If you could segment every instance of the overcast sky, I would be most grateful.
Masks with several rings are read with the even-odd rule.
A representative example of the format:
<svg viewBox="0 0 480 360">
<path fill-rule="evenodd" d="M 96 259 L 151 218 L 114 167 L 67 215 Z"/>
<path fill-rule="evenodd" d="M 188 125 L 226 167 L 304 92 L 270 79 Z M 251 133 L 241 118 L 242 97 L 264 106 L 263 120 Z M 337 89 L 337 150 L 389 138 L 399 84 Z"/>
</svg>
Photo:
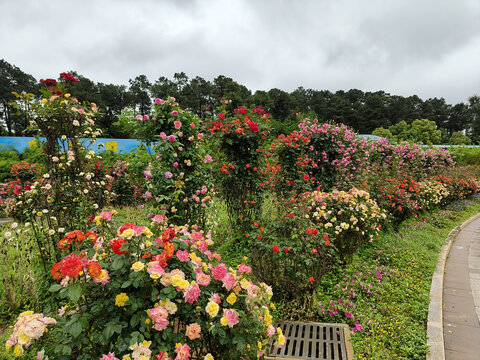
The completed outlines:
<svg viewBox="0 0 480 360">
<path fill-rule="evenodd" d="M 448 103 L 466 102 L 469 96 L 480 93 L 480 0 L 226 0 L 88 0 L 76 1 L 54 0 L 0 0 L 0 57 L 37 78 L 57 77 L 60 72 L 74 70 L 96 82 L 127 84 L 129 79 L 143 73 L 153 82 L 161 76 L 172 78 L 174 73 L 183 71 L 190 77 L 200 76 L 210 81 L 218 75 L 225 75 L 254 91 L 278 88 L 289 92 L 299 87 L 334 91 L 355 88 L 365 91 L 383 90 L 391 94 L 407 96 L 415 94 L 423 98 L 444 97 Z"/>
</svg>

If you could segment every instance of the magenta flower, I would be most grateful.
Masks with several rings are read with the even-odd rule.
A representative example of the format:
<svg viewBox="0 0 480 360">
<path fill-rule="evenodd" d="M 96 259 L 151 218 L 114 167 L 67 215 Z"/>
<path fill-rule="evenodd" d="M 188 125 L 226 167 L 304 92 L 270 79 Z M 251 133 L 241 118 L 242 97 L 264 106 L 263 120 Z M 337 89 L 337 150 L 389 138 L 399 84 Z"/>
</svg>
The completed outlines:
<svg viewBox="0 0 480 360">
<path fill-rule="evenodd" d="M 166 173 L 165 171 L 165 176 L 167 179 L 171 179 L 173 176 L 173 174 L 171 172 L 167 171 Z"/>
<path fill-rule="evenodd" d="M 174 117 L 178 115 L 178 111 L 174 110 L 175 111 L 172 111 L 171 115 Z"/>
<path fill-rule="evenodd" d="M 149 116 L 148 115 L 144 115 L 143 120 L 148 121 L 149 120 Z"/>
<path fill-rule="evenodd" d="M 348 318 L 353 318 L 354 317 L 351 313 L 347 312 L 345 312 L 345 316 Z"/>
<path fill-rule="evenodd" d="M 179 164 L 177 163 L 179 162 L 175 162 L 173 165 L 174 168 L 177 168 Z"/>
<path fill-rule="evenodd" d="M 175 142 L 176 138 L 174 135 L 170 135 L 169 137 L 168 135 L 168 140 L 171 142 Z"/>
<path fill-rule="evenodd" d="M 155 104 L 159 105 L 163 103 L 163 100 L 159 98 L 157 98 L 154 100 Z"/>
<path fill-rule="evenodd" d="M 154 176 L 148 171 L 144 171 L 144 174 L 145 178 L 150 179 Z"/>
</svg>

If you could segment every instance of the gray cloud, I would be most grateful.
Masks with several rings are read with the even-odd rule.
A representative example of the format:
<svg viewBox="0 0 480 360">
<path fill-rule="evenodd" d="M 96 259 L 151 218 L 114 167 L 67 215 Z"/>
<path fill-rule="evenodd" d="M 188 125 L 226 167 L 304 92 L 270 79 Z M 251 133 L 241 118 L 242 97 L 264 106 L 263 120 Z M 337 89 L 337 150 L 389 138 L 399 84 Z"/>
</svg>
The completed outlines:
<svg viewBox="0 0 480 360">
<path fill-rule="evenodd" d="M 353 0 L 305 1 L 269 0 L 190 0 L 186 1 L 162 0 L 114 0 L 71 2 L 52 0 L 43 2 L 22 0 L 14 1 L 0 0 L 3 10 L 0 15 L 0 57 L 38 78 L 55 76 L 62 71 L 75 70 L 95 81 L 110 83 L 127 84 L 129 79 L 144 73 L 153 82 L 160 76 L 172 77 L 175 72 L 185 71 L 191 78 L 198 75 L 210 80 L 221 74 L 232 78 L 253 90 L 276 88 L 292 91 L 297 87 L 335 90 L 357 88 L 367 91 L 384 90 L 393 94 L 408 95 L 416 94 L 423 98 L 445 97 L 448 102 L 466 101 L 469 96 L 480 93 L 480 69 L 477 65 L 480 46 L 480 3 L 475 0 L 435 0 L 413 1 L 374 0 L 363 2 Z"/>
</svg>

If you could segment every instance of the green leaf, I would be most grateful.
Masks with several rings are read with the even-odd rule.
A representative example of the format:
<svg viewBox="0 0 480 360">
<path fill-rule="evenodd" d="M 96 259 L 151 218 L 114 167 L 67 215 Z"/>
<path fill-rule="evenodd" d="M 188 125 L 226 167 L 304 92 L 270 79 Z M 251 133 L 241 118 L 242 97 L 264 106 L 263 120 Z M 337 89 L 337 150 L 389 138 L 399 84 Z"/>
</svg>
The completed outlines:
<svg viewBox="0 0 480 360">
<path fill-rule="evenodd" d="M 75 302 L 78 301 L 82 293 L 82 288 L 80 284 L 78 283 L 74 283 L 68 287 L 68 296 L 70 299 L 71 300 Z"/>
<path fill-rule="evenodd" d="M 81 322 L 77 321 L 71 325 L 69 329 L 69 333 L 75 338 L 79 336 L 81 333 L 83 329 Z"/>
<path fill-rule="evenodd" d="M 131 285 L 131 281 L 130 280 L 126 280 L 121 286 L 121 288 L 125 288 Z"/>
<path fill-rule="evenodd" d="M 124 265 L 124 263 L 123 258 L 119 257 L 116 257 L 113 262 L 112 264 L 112 268 L 113 270 L 117 270 L 121 269 Z"/>
<path fill-rule="evenodd" d="M 60 290 L 61 288 L 62 290 L 62 286 L 59 284 L 54 284 L 50 286 L 49 291 L 50 292 L 56 292 Z"/>
<path fill-rule="evenodd" d="M 64 345 L 62 351 L 63 354 L 66 355 L 70 355 L 72 351 L 71 347 L 67 345 Z"/>
</svg>

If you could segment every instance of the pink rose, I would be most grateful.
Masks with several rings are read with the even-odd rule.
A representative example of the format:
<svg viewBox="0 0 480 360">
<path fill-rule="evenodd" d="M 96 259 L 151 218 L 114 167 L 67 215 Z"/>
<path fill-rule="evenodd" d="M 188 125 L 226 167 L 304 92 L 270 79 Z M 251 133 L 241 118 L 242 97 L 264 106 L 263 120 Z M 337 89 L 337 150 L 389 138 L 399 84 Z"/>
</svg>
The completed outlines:
<svg viewBox="0 0 480 360">
<path fill-rule="evenodd" d="M 235 310 L 231 309 L 225 309 L 224 308 L 223 315 L 227 320 L 227 325 L 230 327 L 232 327 L 240 321 L 238 320 L 239 316 L 237 312 Z"/>
<path fill-rule="evenodd" d="M 231 290 L 233 287 L 235 283 L 235 279 L 232 273 L 227 273 L 222 279 L 223 285 L 227 290 Z"/>
<path fill-rule="evenodd" d="M 180 250 L 179 249 L 176 253 L 176 257 L 182 262 L 188 262 L 190 260 L 189 253 L 188 251 Z"/>
<path fill-rule="evenodd" d="M 199 324 L 195 322 L 186 326 L 186 335 L 190 340 L 194 340 L 199 338 L 201 337 L 200 332 L 201 334 L 201 328 Z"/>
<path fill-rule="evenodd" d="M 198 272 L 196 275 L 196 280 L 199 285 L 203 286 L 207 286 L 210 284 L 211 278 L 210 276 L 202 272 Z"/>
<path fill-rule="evenodd" d="M 177 128 L 177 130 L 181 128 L 182 124 L 180 121 L 174 121 L 174 126 L 176 130 Z"/>
<path fill-rule="evenodd" d="M 188 303 L 192 304 L 197 301 L 200 295 L 201 291 L 199 287 L 196 283 L 195 283 L 188 285 L 185 290 L 184 297 L 186 303 Z"/>
<path fill-rule="evenodd" d="M 227 266 L 223 263 L 216 266 L 212 269 L 212 273 L 215 280 L 221 280 L 225 277 L 227 269 Z"/>
</svg>

